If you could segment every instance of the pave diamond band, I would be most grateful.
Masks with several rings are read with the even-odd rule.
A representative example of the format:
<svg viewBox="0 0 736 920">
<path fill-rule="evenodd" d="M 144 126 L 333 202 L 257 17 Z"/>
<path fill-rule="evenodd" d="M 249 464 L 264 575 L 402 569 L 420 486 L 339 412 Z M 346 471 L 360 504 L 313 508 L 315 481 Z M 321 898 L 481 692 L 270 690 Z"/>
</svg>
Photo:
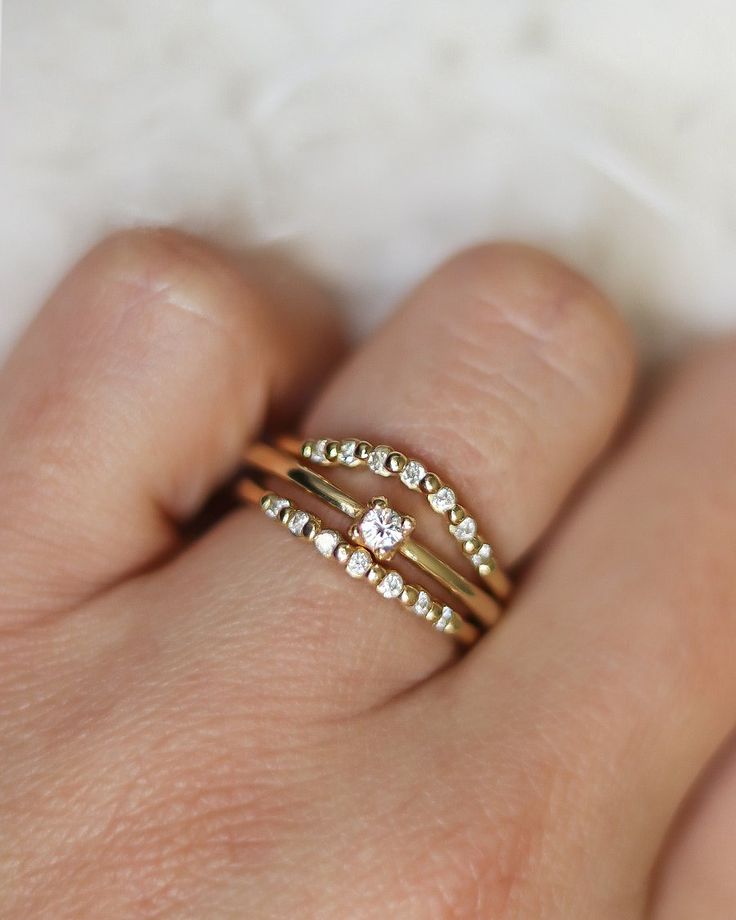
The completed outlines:
<svg viewBox="0 0 736 920">
<path fill-rule="evenodd" d="M 279 450 L 262 442 L 249 447 L 244 457 L 246 465 L 252 470 L 290 482 L 351 519 L 348 532 L 351 543 L 365 550 L 378 562 L 385 563 L 397 553 L 410 561 L 436 582 L 443 590 L 458 599 L 463 618 L 482 629 L 495 625 L 501 613 L 500 599 L 488 588 L 488 579 L 482 579 L 483 585 L 476 584 L 414 538 L 415 521 L 392 506 L 385 497 L 374 498 L 367 503 L 360 501 L 315 470 L 304 464 L 290 451 Z M 317 455 L 335 459 L 345 445 L 337 442 L 319 442 Z M 265 511 L 267 515 L 276 518 L 286 506 L 283 497 L 275 495 Z M 482 546 L 473 544 L 474 554 L 479 557 L 475 570 L 482 575 L 484 563 L 490 558 Z M 335 548 L 331 546 L 332 536 L 318 539 L 317 550 L 327 555 Z M 396 589 L 396 580 L 391 578 L 380 590 L 388 596 Z M 353 456 L 367 459 L 363 442 L 358 442 Z M 360 556 L 351 564 L 351 570 L 359 565 Z M 504 577 L 495 567 L 493 571 L 497 578 Z M 467 553 L 466 539 L 462 548 Z M 387 467 L 392 463 L 389 453 Z M 440 486 L 430 494 L 440 492 Z"/>
<path fill-rule="evenodd" d="M 478 637 L 478 629 L 466 621 L 449 606 L 434 599 L 423 588 L 407 583 L 399 572 L 385 569 L 366 548 L 351 542 L 336 530 L 324 528 L 320 519 L 295 506 L 289 499 L 263 489 L 250 479 L 240 481 L 238 488 L 241 497 L 254 504 L 258 504 L 266 515 L 280 523 L 293 535 L 313 544 L 319 555 L 334 559 L 345 568 L 346 574 L 355 579 L 364 579 L 374 586 L 378 594 L 388 599 L 398 600 L 405 608 L 433 625 L 435 629 L 452 636 L 463 645 L 472 645 Z"/>
<path fill-rule="evenodd" d="M 479 535 L 477 522 L 457 500 L 455 491 L 443 482 L 438 475 L 429 471 L 422 461 L 409 457 L 387 445 L 374 446 L 368 442 L 353 438 L 341 441 L 325 439 L 300 441 L 285 435 L 277 441 L 279 447 L 312 463 L 324 466 L 364 467 L 381 477 L 397 477 L 405 487 L 424 494 L 431 508 L 446 519 L 449 531 L 455 538 L 465 556 L 497 598 L 503 601 L 508 598 L 511 586 L 505 574 L 499 569 L 491 545 Z M 347 446 L 349 450 L 350 463 L 343 459 Z"/>
</svg>

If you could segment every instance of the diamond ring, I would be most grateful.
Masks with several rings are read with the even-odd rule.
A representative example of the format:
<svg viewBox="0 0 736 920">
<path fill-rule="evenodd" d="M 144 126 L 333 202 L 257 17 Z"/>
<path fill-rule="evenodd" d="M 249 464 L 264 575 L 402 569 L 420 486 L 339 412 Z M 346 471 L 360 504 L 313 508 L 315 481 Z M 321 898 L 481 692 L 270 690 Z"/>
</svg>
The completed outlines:
<svg viewBox="0 0 736 920">
<path fill-rule="evenodd" d="M 385 598 L 399 601 L 403 606 L 432 625 L 439 631 L 450 635 L 462 645 L 471 646 L 479 636 L 478 629 L 466 621 L 448 605 L 440 603 L 421 587 L 406 583 L 401 574 L 381 566 L 376 557 L 363 546 L 352 543 L 338 531 L 324 527 L 320 519 L 295 506 L 289 499 L 261 488 L 253 481 L 246 479 L 239 484 L 239 492 L 242 498 L 260 506 L 266 516 L 279 522 L 293 535 L 311 543 L 320 555 L 337 560 L 354 580 L 365 578 Z"/>
<path fill-rule="evenodd" d="M 250 447 L 245 456 L 246 464 L 256 470 L 293 483 L 351 519 L 348 535 L 352 545 L 364 550 L 365 554 L 378 569 L 399 553 L 436 581 L 444 591 L 458 597 L 464 607 L 464 621 L 482 630 L 492 626 L 500 617 L 502 604 L 509 598 L 510 583 L 497 564 L 490 546 L 478 536 L 475 522 L 456 501 L 454 492 L 417 460 L 411 460 L 385 446 L 375 447 L 355 439 L 339 442 L 326 440 L 299 442 L 291 438 L 282 438 L 277 442 L 280 450 L 262 443 Z M 480 579 L 481 585 L 467 578 L 416 540 L 414 519 L 394 508 L 384 496 L 376 496 L 366 503 L 359 501 L 319 473 L 300 462 L 301 458 L 308 462 L 322 465 L 363 466 L 380 476 L 397 475 L 406 487 L 426 494 L 432 509 L 447 516 L 450 532 Z M 247 481 L 240 486 L 241 496 L 253 502 L 253 484 Z M 393 584 L 397 585 L 398 573 L 394 573 Z"/>
<path fill-rule="evenodd" d="M 364 467 L 381 477 L 397 477 L 406 488 L 426 494 L 430 508 L 446 518 L 450 534 L 454 537 L 465 556 L 494 595 L 501 601 L 508 600 L 511 589 L 509 580 L 499 567 L 490 544 L 480 536 L 476 521 L 457 500 L 455 491 L 427 468 L 420 460 L 410 458 L 386 445 L 373 446 L 369 443 L 352 438 L 340 441 L 332 441 L 325 439 L 299 441 L 287 435 L 277 439 L 277 446 L 312 463 L 325 466 Z"/>
</svg>

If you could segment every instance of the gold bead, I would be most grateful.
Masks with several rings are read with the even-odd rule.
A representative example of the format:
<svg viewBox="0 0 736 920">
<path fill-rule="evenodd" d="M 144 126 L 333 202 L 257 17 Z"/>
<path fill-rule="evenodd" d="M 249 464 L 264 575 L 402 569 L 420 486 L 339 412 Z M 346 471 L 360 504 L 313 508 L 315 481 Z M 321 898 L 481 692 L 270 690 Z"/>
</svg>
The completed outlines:
<svg viewBox="0 0 736 920">
<path fill-rule="evenodd" d="M 368 442 L 362 441 L 358 443 L 356 448 L 355 455 L 361 461 L 365 462 L 372 451 L 372 445 Z"/>
<path fill-rule="evenodd" d="M 333 463 L 337 461 L 339 450 L 339 443 L 335 441 L 327 441 L 324 452 L 326 457 L 329 462 Z"/>
<path fill-rule="evenodd" d="M 487 577 L 491 575 L 496 568 L 496 562 L 490 561 L 487 563 L 483 563 L 478 566 L 477 571 L 481 577 Z"/>
<path fill-rule="evenodd" d="M 442 615 L 443 607 L 437 601 L 433 601 L 427 614 L 426 618 L 429 622 L 434 623 L 438 621 Z"/>
<path fill-rule="evenodd" d="M 278 519 L 282 524 L 286 526 L 291 518 L 293 514 L 295 509 L 290 506 L 286 506 L 280 510 L 278 514 Z"/>
<path fill-rule="evenodd" d="M 318 520 L 314 518 L 311 518 L 305 525 L 303 529 L 302 534 L 308 541 L 312 542 L 320 530 L 320 524 Z"/>
<path fill-rule="evenodd" d="M 349 544 L 342 542 L 336 546 L 333 554 L 339 563 L 346 564 L 351 554 L 352 550 Z"/>
<path fill-rule="evenodd" d="M 314 446 L 314 441 L 305 441 L 301 448 L 301 456 L 307 460 L 311 458 Z"/>
<path fill-rule="evenodd" d="M 406 585 L 404 588 L 400 597 L 401 603 L 412 608 L 417 601 L 419 593 L 418 589 L 410 585 Z"/>
<path fill-rule="evenodd" d="M 460 524 L 464 520 L 467 515 L 466 510 L 461 505 L 457 505 L 447 513 L 451 524 L 456 525 Z"/>
<path fill-rule="evenodd" d="M 426 494 L 435 494 L 441 487 L 441 481 L 435 474 L 430 473 L 425 476 L 420 485 L 422 490 Z"/>
<path fill-rule="evenodd" d="M 260 506 L 264 511 L 268 511 L 271 506 L 274 497 L 274 493 L 266 493 L 261 497 L 260 502 Z"/>
<path fill-rule="evenodd" d="M 406 456 L 399 452 L 393 452 L 388 455 L 386 466 L 392 473 L 398 473 L 402 472 L 408 462 Z"/>
<path fill-rule="evenodd" d="M 469 539 L 463 543 L 463 550 L 468 556 L 473 555 L 478 552 L 482 544 L 480 540 L 476 537 Z"/>
<path fill-rule="evenodd" d="M 386 569 L 379 565 L 374 564 L 369 571 L 367 577 L 369 582 L 373 585 L 377 585 L 386 575 Z"/>
</svg>

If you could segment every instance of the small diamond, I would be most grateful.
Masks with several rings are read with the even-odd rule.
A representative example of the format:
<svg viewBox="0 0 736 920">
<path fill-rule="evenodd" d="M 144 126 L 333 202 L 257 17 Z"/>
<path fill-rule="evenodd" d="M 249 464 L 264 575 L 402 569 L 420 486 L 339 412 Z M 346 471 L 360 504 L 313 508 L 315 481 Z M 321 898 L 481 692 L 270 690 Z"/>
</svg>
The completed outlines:
<svg viewBox="0 0 736 920">
<path fill-rule="evenodd" d="M 427 592 L 423 591 L 420 591 L 416 602 L 414 608 L 415 613 L 420 616 L 426 616 L 431 607 L 431 599 Z"/>
<path fill-rule="evenodd" d="M 471 517 L 467 517 L 454 528 L 453 533 L 456 539 L 461 542 L 471 539 L 475 536 L 477 527 L 476 522 Z"/>
<path fill-rule="evenodd" d="M 305 511 L 298 510 L 293 514 L 288 523 L 288 528 L 293 534 L 298 536 L 302 534 L 303 529 L 309 520 L 309 516 Z"/>
<path fill-rule="evenodd" d="M 440 617 L 435 624 L 435 628 L 440 631 L 444 631 L 451 621 L 453 615 L 453 611 L 449 606 L 444 606 Z"/>
<path fill-rule="evenodd" d="M 338 459 L 341 464 L 351 467 L 357 465 L 361 462 L 356 458 L 355 453 L 358 442 L 355 440 L 349 440 L 341 442 L 338 453 Z"/>
<path fill-rule="evenodd" d="M 328 462 L 326 454 L 327 439 L 322 439 L 315 442 L 311 454 L 310 458 L 314 463 L 327 464 Z"/>
<path fill-rule="evenodd" d="M 314 542 L 315 547 L 319 553 L 326 557 L 328 557 L 332 555 L 339 541 L 339 535 L 334 531 L 326 530 L 321 532 L 315 537 Z"/>
<path fill-rule="evenodd" d="M 374 507 L 365 512 L 358 525 L 361 540 L 367 547 L 375 552 L 384 553 L 393 551 L 403 540 L 405 536 L 401 515 L 390 507 Z"/>
<path fill-rule="evenodd" d="M 435 493 L 428 495 L 428 501 L 434 510 L 440 512 L 445 512 L 451 510 L 455 505 L 456 501 L 455 494 L 451 488 L 445 486 L 441 488 Z"/>
<path fill-rule="evenodd" d="M 492 552 L 490 545 L 485 543 L 479 548 L 478 552 L 471 557 L 471 561 L 476 568 L 490 559 Z"/>
<path fill-rule="evenodd" d="M 404 469 L 400 474 L 400 478 L 403 483 L 410 488 L 416 489 L 426 474 L 426 470 L 422 464 L 415 460 L 409 460 Z"/>
<path fill-rule="evenodd" d="M 277 518 L 281 510 L 290 504 L 289 500 L 285 498 L 277 496 L 274 496 L 271 501 L 265 513 L 269 518 Z"/>
<path fill-rule="evenodd" d="M 392 475 L 386 468 L 386 462 L 391 451 L 389 446 L 381 445 L 373 449 L 369 455 L 367 461 L 368 466 L 373 472 L 386 477 Z"/>
<path fill-rule="evenodd" d="M 402 576 L 398 572 L 390 571 L 384 577 L 377 587 L 378 592 L 387 598 L 396 598 L 400 596 L 403 590 L 404 584 Z"/>
<path fill-rule="evenodd" d="M 373 560 L 370 554 L 366 550 L 360 549 L 356 549 L 351 555 L 347 563 L 346 570 L 351 577 L 357 578 L 365 576 L 373 564 Z"/>
</svg>

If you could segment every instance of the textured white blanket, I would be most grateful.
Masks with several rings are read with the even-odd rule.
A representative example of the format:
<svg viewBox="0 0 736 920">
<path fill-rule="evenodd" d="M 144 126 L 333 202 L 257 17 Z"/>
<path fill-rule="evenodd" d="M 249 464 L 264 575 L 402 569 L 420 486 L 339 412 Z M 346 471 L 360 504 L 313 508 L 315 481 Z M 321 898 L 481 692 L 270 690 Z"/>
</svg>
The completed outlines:
<svg viewBox="0 0 736 920">
<path fill-rule="evenodd" d="M 117 226 L 141 222 L 172 223 L 235 245 L 268 244 L 302 260 L 338 290 L 357 328 L 370 326 L 408 285 L 451 250 L 484 237 L 511 236 L 544 244 L 591 274 L 634 316 L 650 348 L 660 348 L 690 330 L 720 329 L 736 322 L 736 4 L 723 0 L 295 0 L 6 0 L 4 31 L 4 207 L 0 219 L 3 298 L 0 310 L 0 354 L 7 348 L 66 264 L 100 235 Z"/>
</svg>

